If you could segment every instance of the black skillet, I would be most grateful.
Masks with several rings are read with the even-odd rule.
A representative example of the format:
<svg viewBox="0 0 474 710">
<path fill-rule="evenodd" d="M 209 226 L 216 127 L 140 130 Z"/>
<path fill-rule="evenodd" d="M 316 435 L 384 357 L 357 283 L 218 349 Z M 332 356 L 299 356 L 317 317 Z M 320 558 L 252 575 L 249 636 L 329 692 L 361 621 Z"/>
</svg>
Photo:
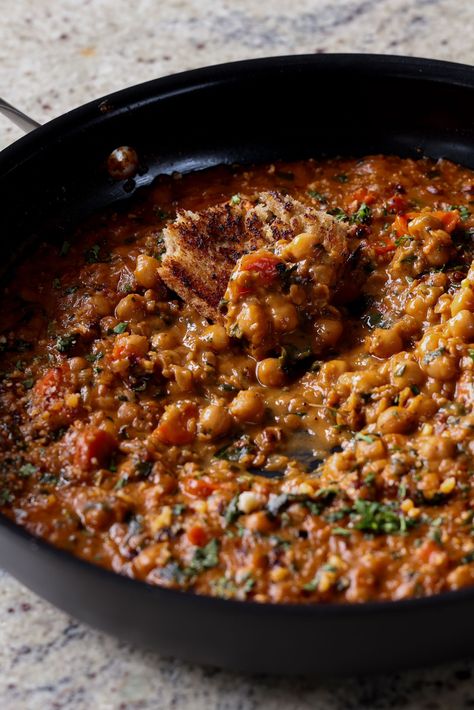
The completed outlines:
<svg viewBox="0 0 474 710">
<path fill-rule="evenodd" d="M 139 85 L 89 103 L 34 131 L 0 153 L 1 238 L 4 272 L 34 238 L 56 239 L 87 213 L 126 197 L 138 187 L 149 183 L 158 173 L 194 170 L 221 163 L 265 161 L 335 155 L 355 156 L 378 152 L 409 156 L 446 157 L 474 169 L 474 69 L 468 66 L 400 57 L 362 55 L 320 55 L 285 57 L 240 62 L 192 71 Z M 209 598 L 153 587 L 115 574 L 79 560 L 40 541 L 7 520 L 0 517 L 0 564 L 31 589 L 77 618 L 125 640 L 194 662 L 254 672 L 299 673 L 344 673 L 374 671 L 434 663 L 474 651 L 474 588 L 424 599 L 354 605 L 266 605 Z M 103 165 L 110 151 L 121 144 L 136 148 L 142 168 L 134 183 L 112 182 Z"/>
</svg>

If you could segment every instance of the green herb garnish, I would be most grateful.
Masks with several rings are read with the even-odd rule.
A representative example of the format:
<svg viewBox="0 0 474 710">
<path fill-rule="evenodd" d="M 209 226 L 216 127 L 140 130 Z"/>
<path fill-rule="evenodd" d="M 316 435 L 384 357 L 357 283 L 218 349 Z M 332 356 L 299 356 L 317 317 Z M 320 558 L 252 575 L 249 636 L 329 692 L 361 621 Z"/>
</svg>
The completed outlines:
<svg viewBox="0 0 474 710">
<path fill-rule="evenodd" d="M 61 353 L 66 353 L 70 351 L 73 346 L 77 344 L 79 335 L 76 333 L 60 336 L 57 337 L 55 345 L 56 349 Z"/>
<path fill-rule="evenodd" d="M 38 467 L 28 462 L 21 466 L 18 473 L 19 473 L 20 477 L 25 478 L 26 478 L 34 474 L 38 471 Z"/>
<path fill-rule="evenodd" d="M 123 334 L 126 330 L 128 326 L 128 322 L 119 322 L 112 330 L 112 332 L 116 334 Z"/>
</svg>

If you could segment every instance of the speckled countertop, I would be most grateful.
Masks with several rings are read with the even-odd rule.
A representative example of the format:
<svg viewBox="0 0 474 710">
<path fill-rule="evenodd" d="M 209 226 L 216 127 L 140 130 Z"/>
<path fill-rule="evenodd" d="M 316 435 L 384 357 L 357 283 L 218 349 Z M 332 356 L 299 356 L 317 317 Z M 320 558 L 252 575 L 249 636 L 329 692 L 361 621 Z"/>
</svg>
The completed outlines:
<svg viewBox="0 0 474 710">
<path fill-rule="evenodd" d="M 0 94 L 42 122 L 88 100 L 128 85 L 185 69 L 224 61 L 269 55 L 320 52 L 374 52 L 416 55 L 474 63 L 474 3 L 470 0 L 296 0 L 292 3 L 276 0 L 124 0 L 4 0 L 0 32 Z M 433 669 L 368 678 L 351 678 L 341 681 L 288 680 L 266 677 L 248 677 L 224 672 L 204 670 L 133 649 L 77 623 L 38 598 L 0 570 L 0 709 L 5 710 L 64 708 L 70 710 L 135 709 L 250 710 L 257 707 L 272 710 L 350 710 L 394 708 L 439 710 L 474 707 L 474 661 L 463 661 Z M 0 117 L 0 149 L 21 135 Z"/>
</svg>

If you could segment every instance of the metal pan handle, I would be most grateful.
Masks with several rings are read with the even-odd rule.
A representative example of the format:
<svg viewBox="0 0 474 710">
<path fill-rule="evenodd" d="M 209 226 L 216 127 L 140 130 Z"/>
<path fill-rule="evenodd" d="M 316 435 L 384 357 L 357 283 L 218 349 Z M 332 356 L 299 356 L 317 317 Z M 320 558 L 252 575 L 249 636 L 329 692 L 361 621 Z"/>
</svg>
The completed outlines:
<svg viewBox="0 0 474 710">
<path fill-rule="evenodd" d="M 4 100 L 0 96 L 0 112 L 20 128 L 27 133 L 39 127 L 41 124 L 29 117 L 19 110 Z"/>
</svg>

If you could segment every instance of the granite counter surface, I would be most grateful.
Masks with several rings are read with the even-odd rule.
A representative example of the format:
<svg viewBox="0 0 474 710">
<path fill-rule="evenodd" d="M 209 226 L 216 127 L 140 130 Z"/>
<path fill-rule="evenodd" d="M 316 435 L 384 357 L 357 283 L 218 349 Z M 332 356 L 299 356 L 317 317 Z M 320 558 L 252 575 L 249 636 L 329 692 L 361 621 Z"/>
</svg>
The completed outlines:
<svg viewBox="0 0 474 710">
<path fill-rule="evenodd" d="M 2 96 L 42 122 L 86 101 L 125 86 L 181 70 L 231 60 L 272 55 L 320 52 L 373 52 L 414 55 L 474 63 L 474 3 L 469 0 L 296 0 L 290 3 L 279 0 L 134 0 L 0 0 L 0 84 Z M 368 678 L 362 677 L 325 681 L 246 676 L 195 667 L 131 648 L 72 620 L 36 596 L 0 570 L 0 707 L 4 710 L 63 708 L 70 710 L 135 709 L 249 710 L 305 710 L 419 709 L 474 708 L 474 661 L 465 661 L 430 669 Z M 0 117 L 0 149 L 19 137 L 21 133 Z"/>
</svg>

